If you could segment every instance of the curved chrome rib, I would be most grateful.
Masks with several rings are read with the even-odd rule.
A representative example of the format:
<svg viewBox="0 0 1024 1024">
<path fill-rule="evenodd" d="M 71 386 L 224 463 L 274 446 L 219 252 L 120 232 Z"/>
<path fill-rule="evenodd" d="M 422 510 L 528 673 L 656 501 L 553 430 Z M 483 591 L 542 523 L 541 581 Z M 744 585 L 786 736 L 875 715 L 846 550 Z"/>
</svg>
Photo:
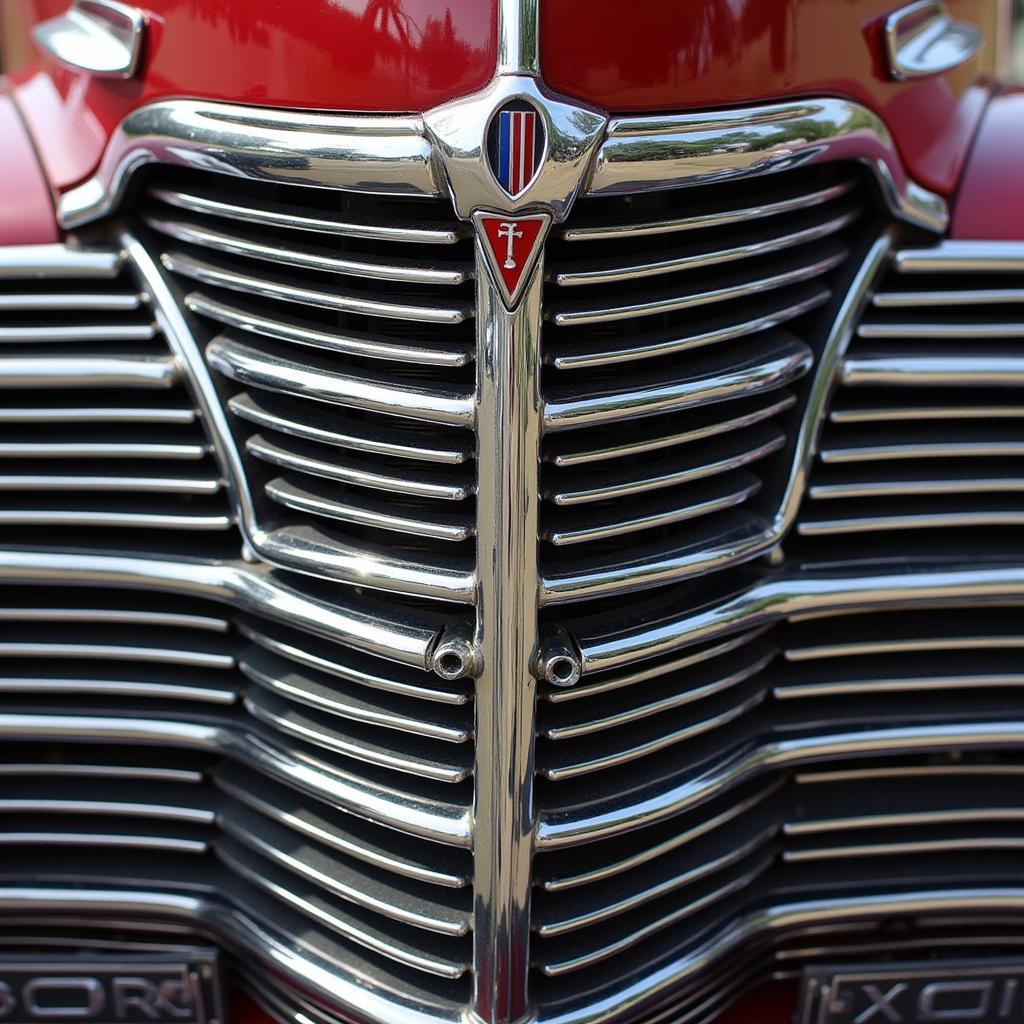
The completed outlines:
<svg viewBox="0 0 1024 1024">
<path fill-rule="evenodd" d="M 411 617 L 400 620 L 391 618 L 364 598 L 349 607 L 334 599 L 329 603 L 312 598 L 283 583 L 269 567 L 248 565 L 242 562 L 211 562 L 192 559 L 148 557 L 23 550 L 0 550 L 0 582 L 34 585 L 51 584 L 91 586 L 138 586 L 187 596 L 204 597 L 226 603 L 346 644 L 352 648 L 429 671 L 431 653 L 441 631 L 437 623 L 416 623 Z"/>
<path fill-rule="evenodd" d="M 319 368 L 303 362 L 267 354 L 240 341 L 229 333 L 213 339 L 207 349 L 208 360 L 215 369 L 240 383 L 285 394 L 314 399 L 327 403 L 455 426 L 473 426 L 475 406 L 471 395 L 462 395 L 440 387 L 433 389 L 395 386 L 384 378 Z"/>
<path fill-rule="evenodd" d="M 1024 598 L 1024 566 L 987 566 L 951 564 L 947 566 L 924 566 L 916 570 L 900 565 L 874 567 L 871 573 L 828 574 L 811 566 L 799 567 L 788 575 L 770 577 L 719 603 L 676 617 L 669 616 L 635 631 L 602 630 L 598 624 L 580 626 L 576 631 L 586 670 L 596 672 L 617 668 L 689 645 L 799 614 L 858 609 L 879 609 L 956 602 L 995 602 Z"/>
</svg>

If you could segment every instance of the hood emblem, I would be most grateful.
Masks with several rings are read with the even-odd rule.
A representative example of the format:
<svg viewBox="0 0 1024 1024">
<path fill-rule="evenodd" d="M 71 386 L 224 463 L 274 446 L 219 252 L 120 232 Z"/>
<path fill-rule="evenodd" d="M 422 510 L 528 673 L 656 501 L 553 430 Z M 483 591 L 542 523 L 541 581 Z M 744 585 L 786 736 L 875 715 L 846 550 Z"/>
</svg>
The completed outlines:
<svg viewBox="0 0 1024 1024">
<path fill-rule="evenodd" d="M 514 308 L 519 298 L 522 288 L 542 249 L 545 236 L 552 219 L 546 214 L 516 216 L 478 212 L 474 217 L 482 250 L 492 277 L 508 308 Z"/>
<path fill-rule="evenodd" d="M 522 194 L 532 183 L 543 160 L 545 147 L 545 133 L 543 120 L 528 102 L 522 99 L 509 101 L 495 113 L 490 124 L 487 143 L 489 163 L 494 176 L 504 191 L 513 199 Z"/>
</svg>

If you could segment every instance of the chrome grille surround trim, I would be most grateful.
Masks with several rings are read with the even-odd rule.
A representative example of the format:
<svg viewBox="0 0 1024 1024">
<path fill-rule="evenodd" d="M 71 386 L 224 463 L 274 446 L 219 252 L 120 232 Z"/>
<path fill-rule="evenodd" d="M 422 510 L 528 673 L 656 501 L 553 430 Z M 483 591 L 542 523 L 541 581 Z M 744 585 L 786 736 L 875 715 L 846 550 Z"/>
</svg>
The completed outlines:
<svg viewBox="0 0 1024 1024">
<path fill-rule="evenodd" d="M 459 583 L 460 595 L 478 608 L 473 650 L 483 664 L 477 683 L 476 794 L 473 814 L 420 820 L 420 834 L 455 845 L 474 846 L 477 856 L 474 915 L 475 1017 L 506 1022 L 531 1014 L 524 950 L 529 927 L 530 856 L 552 838 L 533 806 L 535 659 L 553 639 L 537 632 L 535 611 L 546 592 L 526 538 L 536 517 L 536 448 L 541 412 L 511 400 L 534 393 L 542 268 L 538 265 L 518 312 L 506 313 L 479 259 L 476 272 L 478 352 L 496 356 L 479 360 L 477 390 L 472 400 L 481 448 L 497 455 L 513 439 L 514 456 L 478 467 L 490 505 L 480 505 L 479 573 Z M 218 170 L 241 177 L 380 194 L 441 196 L 443 156 L 422 119 L 309 115 L 173 100 L 142 109 L 124 123 L 96 178 L 63 196 L 60 218 L 67 227 L 82 225 L 115 210 L 135 169 L 153 161 L 199 167 L 212 158 Z M 867 110 L 846 101 L 824 99 L 713 115 L 620 119 L 610 123 L 585 191 L 594 196 L 698 184 L 782 170 L 787 160 L 859 159 L 869 166 L 894 214 L 935 232 L 946 226 L 943 202 L 905 178 L 887 131 Z M 23 583 L 126 585 L 208 597 L 343 641 L 359 650 L 429 670 L 450 634 L 443 620 L 386 617 L 372 601 L 347 606 L 312 599 L 282 581 L 282 573 L 260 564 L 0 550 L 0 580 Z M 657 634 L 577 633 L 565 649 L 589 671 L 627 663 L 770 621 L 827 608 L 902 604 L 908 594 L 927 605 L 937 600 L 1002 601 L 1024 597 L 1024 569 L 936 568 L 917 574 L 872 572 L 849 582 L 843 598 L 828 595 L 828 576 L 809 567 L 790 576 L 763 573 L 742 596 L 668 624 Z M 297 950 L 234 907 L 175 894 L 20 892 L 0 893 L 3 912 L 100 915 L 120 905 L 133 921 L 169 915 L 273 963 L 319 1006 L 399 1024 L 452 1021 L 458 1016 L 439 1006 L 403 1004 L 381 995 L 371 1006 L 364 988 L 307 949 Z M 202 404 L 233 501 L 255 552 L 265 539 L 255 522 L 242 464 L 208 369 L 158 265 L 135 237 L 126 231 L 120 243 L 160 313 L 160 324 Z M 606 1020 L 626 1005 L 639 1011 L 663 989 L 714 969 L 722 953 L 759 934 L 851 919 L 860 912 L 840 900 L 812 905 L 776 908 L 759 920 L 745 919 L 708 946 L 607 999 L 557 1014 L 541 1008 L 537 1019 L 579 1024 Z M 892 242 L 888 234 L 877 239 L 848 294 L 817 368 L 779 519 L 750 546 L 750 557 L 770 551 L 792 526 L 827 401 L 849 332 Z M 1024 895 L 1008 893 L 922 893 L 876 905 L 874 910 L 986 910 L 1000 894 L 1020 910 Z M 762 138 L 743 166 L 707 170 L 706 159 L 745 123 L 756 126 Z M 536 59 L 527 32 L 536 5 L 505 2 L 502 11 L 519 15 L 524 41 L 503 48 L 510 69 L 529 75 Z M 823 131 L 821 142 L 790 144 L 795 124 L 809 115 Z M 664 160 L 641 159 L 654 135 L 678 147 Z M 546 96 L 536 85 L 509 78 L 498 93 Z M 705 159 L 684 167 L 677 151 L 696 141 Z M 48 723 L 7 722 L 46 735 Z M 300 171 L 278 169 L 282 154 L 294 158 Z M 62 256 L 39 254 L 41 264 Z M 978 733 L 978 745 L 996 742 Z"/>
<path fill-rule="evenodd" d="M 59 216 L 64 227 L 76 227 L 116 210 L 134 172 L 152 162 L 197 166 L 239 176 L 384 194 L 431 196 L 440 194 L 420 117 L 347 116 L 266 109 L 191 100 L 172 100 L 143 106 L 129 115 L 111 138 L 96 177 L 65 193 L 60 202 Z"/>
<path fill-rule="evenodd" d="M 611 119 L 606 138 L 599 149 L 587 190 L 589 195 L 611 195 L 734 179 L 793 166 L 840 158 L 860 160 L 872 168 L 894 215 L 937 233 L 945 229 L 949 216 L 944 200 L 907 178 L 889 132 L 879 117 L 856 103 L 839 99 L 822 99 L 736 109 L 723 113 L 628 117 Z M 801 134 L 808 121 L 816 127 L 812 140 Z M 652 159 L 650 149 L 657 145 L 658 156 Z"/>
<path fill-rule="evenodd" d="M 96 176 L 63 194 L 57 212 L 64 228 L 77 227 L 111 213 L 117 207 L 134 172 L 152 162 L 211 168 L 236 176 L 378 194 L 442 195 L 435 168 L 436 153 L 425 124 L 444 119 L 445 106 L 421 118 L 306 114 L 191 100 L 152 103 L 131 113 L 115 131 Z M 907 177 L 889 132 L 877 116 L 861 105 L 843 99 L 822 99 L 744 108 L 723 113 L 621 118 L 610 120 L 584 191 L 591 195 L 608 195 L 713 182 L 769 172 L 788 166 L 843 158 L 863 161 L 875 176 L 894 215 L 926 229 L 941 233 L 949 222 L 945 201 Z M 551 102 L 533 79 L 505 73 L 486 91 L 488 113 L 498 95 L 530 95 Z M 536 18 L 536 3 L 504 0 L 502 11 L 510 30 Z M 536 56 L 529 56 L 528 33 L 521 33 L 524 41 L 508 50 L 507 60 L 534 69 Z M 813 140 L 799 137 L 800 124 L 809 118 L 816 126 Z M 728 150 L 739 132 L 743 132 L 743 156 Z M 652 154 L 652 139 L 665 144 Z M 521 22 L 509 9 L 525 12 Z"/>
</svg>

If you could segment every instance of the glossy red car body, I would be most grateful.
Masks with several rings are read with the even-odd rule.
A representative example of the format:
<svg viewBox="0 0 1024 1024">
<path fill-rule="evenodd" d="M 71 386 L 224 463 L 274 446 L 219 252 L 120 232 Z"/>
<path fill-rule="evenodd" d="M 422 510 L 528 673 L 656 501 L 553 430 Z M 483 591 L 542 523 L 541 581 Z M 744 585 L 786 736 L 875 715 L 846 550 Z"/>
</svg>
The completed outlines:
<svg viewBox="0 0 1024 1024">
<path fill-rule="evenodd" d="M 29 39 L 30 26 L 65 9 L 67 0 L 5 0 L 3 28 L 10 80 L 53 187 L 64 189 L 87 177 L 96 166 L 110 132 L 133 107 L 158 99 L 186 95 L 268 105 L 355 111 L 421 111 L 482 86 L 491 77 L 496 61 L 496 0 L 325 0 L 288 4 L 275 0 L 149 0 L 150 27 L 142 74 L 131 82 L 89 79 L 40 56 Z M 553 0 L 541 5 L 541 68 L 551 88 L 616 113 L 739 105 L 776 97 L 836 95 L 852 98 L 879 112 L 891 129 L 909 172 L 921 185 L 951 196 L 993 86 L 996 5 L 988 0 L 952 0 L 952 13 L 986 29 L 987 47 L 968 64 L 949 75 L 907 83 L 890 81 L 883 66 L 880 33 L 892 0 L 638 0 L 625 6 L 617 0 Z"/>
<path fill-rule="evenodd" d="M 92 174 L 115 127 L 132 109 L 157 99 L 192 96 L 271 106 L 362 112 L 419 112 L 482 87 L 493 76 L 497 55 L 495 0 L 147 0 L 148 34 L 142 72 L 132 81 L 97 79 L 65 69 L 37 51 L 30 39 L 31 26 L 64 10 L 68 0 L 3 0 L 0 25 L 7 78 L 0 100 L 0 136 L 4 141 L 4 174 L 0 184 L 0 244 L 42 243 L 58 239 L 52 197 Z M 1019 175 L 1024 162 L 1024 91 L 997 95 L 995 67 L 996 5 L 988 0 L 950 0 L 954 15 L 986 29 L 987 44 L 977 57 L 951 74 L 913 82 L 894 82 L 882 63 L 882 24 L 893 0 L 545 0 L 541 6 L 541 70 L 549 88 L 614 113 L 711 108 L 759 103 L 778 98 L 826 95 L 848 97 L 876 111 L 888 126 L 912 178 L 951 200 L 953 236 L 964 238 L 1024 238 L 1024 196 Z M 733 1008 L 723 1022 L 774 1024 L 791 1019 L 796 993 L 792 986 L 773 986 Z M 243 996 L 234 1006 L 236 1021 L 265 1024 L 271 1019 Z"/>
</svg>

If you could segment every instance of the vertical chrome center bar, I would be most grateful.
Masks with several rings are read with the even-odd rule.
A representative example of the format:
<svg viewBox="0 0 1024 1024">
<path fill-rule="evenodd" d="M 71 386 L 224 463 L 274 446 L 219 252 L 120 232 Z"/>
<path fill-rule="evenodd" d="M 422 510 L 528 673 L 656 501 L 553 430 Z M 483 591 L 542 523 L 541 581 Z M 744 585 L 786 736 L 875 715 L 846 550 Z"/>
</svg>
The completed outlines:
<svg viewBox="0 0 1024 1024">
<path fill-rule="evenodd" d="M 527 1013 L 529 910 L 534 813 L 533 791 L 536 684 L 531 669 L 537 645 L 538 574 L 538 463 L 541 416 L 538 365 L 543 255 L 534 268 L 516 312 L 507 312 L 490 278 L 478 238 L 476 264 L 478 296 L 477 376 L 479 467 L 478 508 L 478 582 L 476 642 L 483 662 L 476 693 L 476 735 L 477 749 L 474 818 L 475 913 L 474 918 L 475 1015 L 487 1022 L 515 1021 Z"/>
<path fill-rule="evenodd" d="M 528 75 L 535 76 L 539 74 L 539 0 L 499 0 L 498 11 L 498 57 L 496 75 Z"/>
</svg>

